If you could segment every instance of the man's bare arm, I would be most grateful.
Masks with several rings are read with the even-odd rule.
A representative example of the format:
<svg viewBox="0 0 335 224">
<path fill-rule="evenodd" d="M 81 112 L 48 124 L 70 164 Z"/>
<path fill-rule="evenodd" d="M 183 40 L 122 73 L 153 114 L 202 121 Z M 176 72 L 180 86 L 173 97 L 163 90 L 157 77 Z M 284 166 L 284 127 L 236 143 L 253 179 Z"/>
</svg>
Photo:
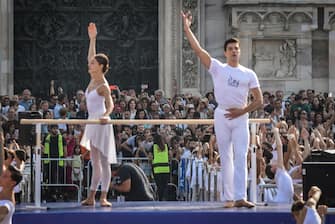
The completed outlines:
<svg viewBox="0 0 335 224">
<path fill-rule="evenodd" d="M 2 174 L 4 162 L 4 143 L 5 141 L 3 133 L 3 130 L 0 126 L 0 175 Z"/>
<path fill-rule="evenodd" d="M 199 58 L 201 62 L 206 68 L 208 70 L 210 66 L 211 61 L 211 57 L 208 52 L 201 47 L 199 42 L 193 33 L 190 27 L 192 22 L 192 16 L 190 12 L 185 12 L 187 13 L 181 12 L 181 15 L 183 19 L 184 29 L 185 34 L 189 42 L 191 47 Z"/>
<path fill-rule="evenodd" d="M 277 167 L 283 169 L 285 169 L 284 164 L 283 153 L 283 149 L 282 142 L 280 137 L 279 130 L 278 128 L 273 128 L 272 130 L 274 135 L 276 144 L 277 152 Z"/>
</svg>

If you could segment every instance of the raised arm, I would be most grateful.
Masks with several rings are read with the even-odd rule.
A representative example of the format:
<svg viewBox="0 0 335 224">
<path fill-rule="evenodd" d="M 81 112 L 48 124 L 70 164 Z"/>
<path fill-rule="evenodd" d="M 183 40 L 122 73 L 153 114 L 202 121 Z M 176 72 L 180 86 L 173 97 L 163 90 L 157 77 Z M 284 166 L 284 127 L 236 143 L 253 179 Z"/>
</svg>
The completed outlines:
<svg viewBox="0 0 335 224">
<path fill-rule="evenodd" d="M 51 80 L 50 83 L 50 88 L 49 92 L 51 97 L 55 95 L 54 82 L 54 80 Z"/>
<path fill-rule="evenodd" d="M 280 168 L 285 169 L 284 165 L 283 154 L 283 148 L 282 143 L 279 132 L 279 129 L 275 127 L 275 128 L 272 129 L 275 139 L 277 151 L 277 167 Z"/>
<path fill-rule="evenodd" d="M 4 163 L 4 144 L 5 140 L 4 138 L 3 131 L 2 127 L 0 127 L 0 175 L 2 174 Z"/>
<path fill-rule="evenodd" d="M 306 205 L 312 207 L 316 208 L 316 206 L 320 198 L 322 192 L 321 192 L 320 188 L 319 188 L 316 186 L 312 186 L 309 191 L 308 194 L 308 199 L 306 203 Z"/>
<path fill-rule="evenodd" d="M 185 34 L 189 42 L 191 47 L 194 51 L 196 55 L 200 58 L 201 63 L 205 66 L 207 70 L 209 69 L 211 61 L 211 57 L 208 52 L 201 47 L 198 40 L 197 40 L 190 27 L 192 23 L 192 16 L 190 12 L 185 12 L 187 13 L 181 12 L 181 15 L 183 19 L 184 29 Z"/>
<path fill-rule="evenodd" d="M 90 23 L 88 27 L 88 34 L 90 41 L 89 45 L 88 58 L 88 64 L 92 58 L 96 53 L 96 45 L 97 29 L 95 23 Z"/>
<path fill-rule="evenodd" d="M 301 136 L 304 142 L 304 150 L 302 155 L 303 159 L 303 161 L 310 155 L 311 151 L 311 149 L 309 141 L 309 135 L 308 131 L 304 128 L 302 128 L 301 132 Z"/>
</svg>

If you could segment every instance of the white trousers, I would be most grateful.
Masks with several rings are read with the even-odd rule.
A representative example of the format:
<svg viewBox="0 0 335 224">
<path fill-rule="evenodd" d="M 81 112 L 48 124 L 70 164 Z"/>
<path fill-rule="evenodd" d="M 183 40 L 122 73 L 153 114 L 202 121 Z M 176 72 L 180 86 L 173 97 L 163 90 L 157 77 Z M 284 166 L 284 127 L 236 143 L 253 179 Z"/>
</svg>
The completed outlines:
<svg viewBox="0 0 335 224">
<path fill-rule="evenodd" d="M 239 200 L 247 198 L 246 192 L 247 188 L 247 154 L 249 143 L 249 137 L 248 114 L 243 115 L 237 118 L 229 120 L 223 115 L 229 112 L 220 108 L 215 109 L 214 119 L 215 131 L 220 154 L 221 166 L 221 171 L 223 184 L 224 200 Z"/>
<path fill-rule="evenodd" d="M 101 181 L 101 191 L 106 192 L 108 192 L 111 180 L 111 168 L 109 163 L 107 159 L 100 150 L 96 149 L 95 147 L 91 147 L 91 151 L 90 153 L 92 165 L 92 174 L 90 190 L 95 191 L 97 190 L 100 183 Z"/>
</svg>

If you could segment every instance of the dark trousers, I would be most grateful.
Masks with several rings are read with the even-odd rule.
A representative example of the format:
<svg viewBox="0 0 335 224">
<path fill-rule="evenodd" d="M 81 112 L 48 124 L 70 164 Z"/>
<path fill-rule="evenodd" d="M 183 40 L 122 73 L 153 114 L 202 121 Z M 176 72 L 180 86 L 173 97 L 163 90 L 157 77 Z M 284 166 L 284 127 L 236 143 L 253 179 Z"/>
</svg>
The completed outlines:
<svg viewBox="0 0 335 224">
<path fill-rule="evenodd" d="M 167 197 L 166 197 L 168 190 L 168 186 L 170 175 L 169 173 L 162 173 L 158 174 L 154 174 L 154 176 L 155 182 L 157 186 L 158 200 L 161 201 L 166 200 Z"/>
</svg>

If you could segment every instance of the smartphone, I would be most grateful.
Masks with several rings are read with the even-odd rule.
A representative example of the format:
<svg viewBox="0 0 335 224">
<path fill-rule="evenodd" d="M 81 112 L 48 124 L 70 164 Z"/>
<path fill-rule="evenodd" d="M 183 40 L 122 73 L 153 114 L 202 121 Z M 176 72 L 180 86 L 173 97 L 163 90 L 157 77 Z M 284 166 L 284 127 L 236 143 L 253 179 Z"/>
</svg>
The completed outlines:
<svg viewBox="0 0 335 224">
<path fill-rule="evenodd" d="M 148 89 L 148 84 L 141 84 L 141 89 Z"/>
</svg>

